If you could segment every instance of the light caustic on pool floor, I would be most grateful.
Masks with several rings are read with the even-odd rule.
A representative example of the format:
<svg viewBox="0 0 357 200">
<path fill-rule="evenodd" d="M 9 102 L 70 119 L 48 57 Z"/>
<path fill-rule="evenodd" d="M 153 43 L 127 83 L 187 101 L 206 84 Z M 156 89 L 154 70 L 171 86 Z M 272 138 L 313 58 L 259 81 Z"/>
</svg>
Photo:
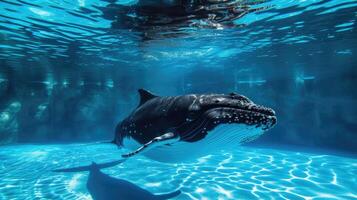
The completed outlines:
<svg viewBox="0 0 357 200">
<path fill-rule="evenodd" d="M 242 147 L 232 152 L 220 152 L 215 155 L 210 155 L 199 159 L 195 162 L 178 164 L 159 163 L 139 156 L 115 167 L 102 170 L 111 176 L 130 181 L 154 193 L 163 193 L 170 192 L 179 188 L 183 193 L 176 199 L 357 199 L 357 192 L 357 159 L 334 156 L 292 152 L 267 149 L 259 149 Z M 91 161 L 102 162 L 119 159 L 121 152 L 116 147 L 108 145 L 99 145 L 77 144 L 73 145 L 24 145 L 0 147 L 0 199 L 92 199 L 86 188 L 88 172 L 66 173 L 59 173 L 51 172 L 52 169 L 90 164 Z"/>
</svg>

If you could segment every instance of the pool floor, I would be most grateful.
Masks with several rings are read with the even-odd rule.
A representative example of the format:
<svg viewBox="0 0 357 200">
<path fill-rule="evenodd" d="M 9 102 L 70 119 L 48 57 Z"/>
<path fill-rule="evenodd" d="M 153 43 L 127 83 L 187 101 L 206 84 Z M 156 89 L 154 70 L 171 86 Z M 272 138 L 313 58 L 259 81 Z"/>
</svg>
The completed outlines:
<svg viewBox="0 0 357 200">
<path fill-rule="evenodd" d="M 227 152 L 223 151 L 216 154 L 203 157 L 194 162 L 177 164 L 157 162 L 142 156 L 138 156 L 114 167 L 101 170 L 111 176 L 129 181 L 155 194 L 171 192 L 178 189 L 183 192 L 175 199 L 295 199 L 357 199 L 357 159 L 346 157 L 333 156 L 272 149 L 263 149 L 248 147 L 239 147 L 233 152 Z M 94 161 L 100 163 L 119 159 L 123 150 L 108 144 L 68 144 L 64 145 L 17 145 L 0 147 L 0 200 L 17 199 L 25 200 L 36 199 L 72 199 L 92 199 L 86 187 L 89 172 L 59 173 L 50 171 L 59 168 L 87 165 Z"/>
</svg>

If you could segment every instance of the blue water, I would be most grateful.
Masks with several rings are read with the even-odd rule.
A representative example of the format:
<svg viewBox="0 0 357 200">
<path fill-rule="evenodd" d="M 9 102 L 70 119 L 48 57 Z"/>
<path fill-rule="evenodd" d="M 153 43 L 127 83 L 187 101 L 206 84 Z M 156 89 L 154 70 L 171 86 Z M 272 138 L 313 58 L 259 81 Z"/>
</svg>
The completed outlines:
<svg viewBox="0 0 357 200">
<path fill-rule="evenodd" d="M 111 7 L 134 4 L 133 0 L 111 2 L 95 0 L 61 1 L 24 0 L 20 1 L 2 0 L 0 7 L 0 143 L 33 142 L 77 142 L 112 139 L 114 127 L 136 107 L 139 101 L 137 89 L 145 88 L 159 95 L 179 95 L 191 93 L 227 93 L 234 92 L 247 96 L 256 103 L 272 108 L 276 111 L 279 122 L 269 135 L 264 136 L 258 141 L 262 144 L 296 145 L 323 148 L 357 153 L 357 138 L 355 132 L 357 125 L 357 96 L 355 90 L 357 71 L 356 51 L 357 47 L 356 0 L 283 0 L 259 1 L 251 8 L 265 8 L 258 12 L 252 12 L 233 21 L 237 27 L 219 28 L 208 28 L 191 25 L 178 27 L 154 26 L 145 31 L 129 27 L 115 28 L 112 24 L 115 20 Z"/>
<path fill-rule="evenodd" d="M 194 93 L 237 93 L 246 96 L 256 103 L 274 109 L 278 120 L 277 125 L 257 140 L 231 151 L 223 147 L 221 152 L 200 158 L 192 162 L 170 164 L 154 161 L 140 155 L 119 165 L 101 170 L 111 176 L 129 181 L 156 194 L 170 192 L 179 189 L 183 192 L 177 199 L 314 199 L 357 199 L 357 94 L 356 90 L 357 80 L 357 0 L 294 0 L 240 1 L 252 10 L 231 21 L 231 27 L 223 23 L 213 26 L 206 19 L 190 20 L 183 24 L 142 26 L 130 22 L 139 17 L 132 11 L 127 12 L 121 21 L 117 15 L 121 8 L 137 4 L 137 0 L 0 0 L 0 200 L 65 199 L 92 199 L 85 185 L 90 172 L 54 173 L 53 169 L 88 165 L 93 161 L 100 163 L 116 160 L 128 150 L 119 149 L 113 145 L 89 143 L 99 141 L 109 141 L 113 139 L 115 126 L 137 107 L 139 100 L 137 89 L 144 88 L 160 96 L 170 96 Z"/>
<path fill-rule="evenodd" d="M 114 177 L 127 180 L 154 193 L 163 193 L 170 192 L 179 188 L 183 193 L 175 199 L 315 199 L 339 199 L 357 199 L 357 192 L 357 159 L 353 158 L 313 153 L 300 152 L 299 150 L 289 151 L 275 149 L 243 147 L 238 147 L 234 152 L 220 152 L 197 159 L 195 162 L 175 164 L 167 164 L 156 162 L 140 156 L 125 162 L 117 166 L 102 171 Z M 86 187 L 88 172 L 62 173 L 50 172 L 54 169 L 86 165 L 93 161 L 102 162 L 117 160 L 120 154 L 125 150 L 118 149 L 114 146 L 105 144 L 73 144 L 69 145 L 17 145 L 2 147 L 0 151 L 1 162 L 0 167 L 0 199 L 91 199 Z"/>
</svg>

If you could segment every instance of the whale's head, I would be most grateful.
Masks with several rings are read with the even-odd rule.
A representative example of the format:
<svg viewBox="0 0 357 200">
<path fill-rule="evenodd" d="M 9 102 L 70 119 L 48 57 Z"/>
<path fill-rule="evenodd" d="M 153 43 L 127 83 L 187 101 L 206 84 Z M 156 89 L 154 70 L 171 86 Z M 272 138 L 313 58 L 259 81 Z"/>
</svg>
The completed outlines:
<svg viewBox="0 0 357 200">
<path fill-rule="evenodd" d="M 244 143 L 255 139 L 271 128 L 276 124 L 277 120 L 274 110 L 270 108 L 256 104 L 245 96 L 234 93 L 230 94 L 220 94 L 198 95 L 194 95 L 191 105 L 187 107 L 186 124 L 182 126 L 180 131 L 184 132 L 182 140 L 190 142 L 195 142 L 203 139 L 204 138 L 217 137 L 226 139 L 236 143 Z"/>
</svg>

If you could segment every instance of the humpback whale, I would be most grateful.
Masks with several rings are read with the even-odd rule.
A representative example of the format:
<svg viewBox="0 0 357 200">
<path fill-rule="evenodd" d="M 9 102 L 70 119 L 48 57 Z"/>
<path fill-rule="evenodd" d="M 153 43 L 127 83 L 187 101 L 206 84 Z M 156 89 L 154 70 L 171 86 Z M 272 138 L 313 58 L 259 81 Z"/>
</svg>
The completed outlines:
<svg viewBox="0 0 357 200">
<path fill-rule="evenodd" d="M 91 165 L 79 167 L 53 170 L 55 172 L 72 172 L 89 171 L 90 173 L 86 185 L 89 192 L 94 200 L 162 200 L 174 198 L 180 194 L 180 190 L 169 193 L 157 195 L 153 194 L 146 190 L 128 181 L 121 179 L 114 178 L 100 171 L 100 169 L 114 166 L 123 162 L 123 160 L 115 161 L 103 164 L 98 164 L 93 161 Z"/>
<path fill-rule="evenodd" d="M 159 96 L 143 89 L 139 89 L 140 102 L 136 109 L 116 127 L 115 136 L 113 143 L 131 150 L 127 153 L 122 155 L 123 158 L 128 158 L 137 154 L 141 154 L 155 160 L 166 162 L 173 162 L 189 160 L 221 150 L 235 148 L 240 145 L 253 140 L 257 138 L 275 125 L 277 121 L 274 110 L 254 103 L 246 97 L 235 93 L 225 94 L 191 94 L 179 96 Z"/>
</svg>

